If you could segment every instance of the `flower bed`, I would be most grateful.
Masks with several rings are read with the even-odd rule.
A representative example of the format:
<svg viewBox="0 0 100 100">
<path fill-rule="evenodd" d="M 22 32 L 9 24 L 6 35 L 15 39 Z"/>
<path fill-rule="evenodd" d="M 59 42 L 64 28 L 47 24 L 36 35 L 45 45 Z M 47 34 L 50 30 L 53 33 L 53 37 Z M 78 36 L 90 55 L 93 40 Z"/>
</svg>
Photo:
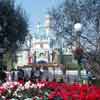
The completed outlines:
<svg viewBox="0 0 100 100">
<path fill-rule="evenodd" d="M 3 83 L 0 87 L 0 100 L 100 100 L 100 88 L 96 86 L 92 85 L 93 86 L 90 86 L 86 84 L 81 85 L 79 84 L 75 84 L 69 85 L 64 83 L 50 82 L 43 81 L 35 83 L 34 83 L 30 81 L 24 83 L 23 81 L 20 81 L 16 82 L 9 82 Z"/>
</svg>

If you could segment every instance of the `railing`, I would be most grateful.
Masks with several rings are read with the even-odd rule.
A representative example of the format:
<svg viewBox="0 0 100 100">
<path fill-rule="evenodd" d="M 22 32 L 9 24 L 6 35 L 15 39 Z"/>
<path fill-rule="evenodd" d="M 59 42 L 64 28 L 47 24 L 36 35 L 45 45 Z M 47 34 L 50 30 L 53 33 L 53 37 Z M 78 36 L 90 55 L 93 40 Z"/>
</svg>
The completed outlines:
<svg viewBox="0 0 100 100">
<path fill-rule="evenodd" d="M 64 67 L 64 65 L 62 64 L 28 64 L 30 65 L 19 66 L 17 67 L 18 69 L 23 68 L 27 68 L 40 67 L 38 68 L 45 67 Z"/>
</svg>

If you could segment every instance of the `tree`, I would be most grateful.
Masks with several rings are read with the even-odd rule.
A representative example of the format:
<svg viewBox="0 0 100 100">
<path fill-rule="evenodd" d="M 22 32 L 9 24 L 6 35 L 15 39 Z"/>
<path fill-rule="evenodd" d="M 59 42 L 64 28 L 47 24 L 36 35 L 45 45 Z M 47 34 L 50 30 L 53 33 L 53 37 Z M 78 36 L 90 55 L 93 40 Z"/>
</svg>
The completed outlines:
<svg viewBox="0 0 100 100">
<path fill-rule="evenodd" d="M 98 17 L 100 12 L 99 9 L 100 2 L 99 2 L 96 0 L 87 1 L 83 0 L 84 1 L 80 0 L 65 0 L 65 1 L 61 6 L 56 9 L 52 9 L 49 13 L 52 17 L 52 21 L 53 25 L 51 26 L 53 30 L 54 35 L 58 38 L 58 37 L 62 38 L 61 37 L 65 40 L 66 45 L 70 45 L 74 43 L 74 41 L 76 41 L 77 36 L 74 30 L 74 24 L 79 22 L 82 23 L 83 27 L 82 31 L 80 35 L 81 40 L 79 40 L 83 42 L 81 42 L 81 46 L 85 48 L 86 49 L 96 49 L 96 43 L 97 45 L 96 41 L 97 37 L 96 37 L 98 33 L 97 31 L 99 30 L 98 23 L 99 25 L 98 21 L 99 19 Z M 87 45 L 87 46 L 84 46 L 85 43 L 87 43 Z M 91 45 L 91 48 L 88 48 L 90 46 L 88 46 L 89 45 Z M 99 4 L 98 5 L 98 6 L 95 5 Z"/>
<path fill-rule="evenodd" d="M 79 34 L 80 40 L 80 47 L 87 53 L 87 51 L 92 52 L 96 51 L 94 57 L 97 59 L 98 55 L 100 58 L 100 52 L 99 54 L 100 48 L 100 16 L 100 1 L 98 0 L 65 0 L 61 5 L 56 8 L 54 8 L 49 11 L 49 13 L 52 18 L 52 22 L 51 29 L 53 30 L 52 34 L 53 32 L 54 37 L 56 37 L 56 41 L 60 40 L 58 39 L 60 38 L 64 40 L 63 45 L 64 43 L 64 47 L 73 46 L 74 46 L 74 44 L 77 40 L 77 32 L 75 32 L 74 27 L 75 24 L 77 23 L 81 23 L 82 25 L 82 29 Z M 100 63 L 99 63 L 96 61 L 98 60 L 91 59 L 91 61 L 97 63 L 100 67 Z M 99 71 L 94 75 L 100 75 L 100 71 Z M 91 58 L 91 54 L 90 56 L 88 52 L 88 54 Z M 100 60 L 98 61 L 100 62 Z M 59 42 L 60 44 L 60 41 Z"/>
<path fill-rule="evenodd" d="M 12 57 L 14 53 L 15 54 L 17 49 L 21 47 L 21 46 L 24 42 L 25 41 L 25 37 L 27 36 L 29 32 L 28 31 L 28 27 L 27 18 L 25 14 L 25 13 L 22 8 L 18 7 L 15 6 L 15 4 L 14 0 L 0 0 L 0 48 L 3 48 L 4 50 L 3 54 L 4 52 L 4 54 L 9 51 L 12 55 Z M 1 58 L 2 60 L 2 55 Z"/>
</svg>

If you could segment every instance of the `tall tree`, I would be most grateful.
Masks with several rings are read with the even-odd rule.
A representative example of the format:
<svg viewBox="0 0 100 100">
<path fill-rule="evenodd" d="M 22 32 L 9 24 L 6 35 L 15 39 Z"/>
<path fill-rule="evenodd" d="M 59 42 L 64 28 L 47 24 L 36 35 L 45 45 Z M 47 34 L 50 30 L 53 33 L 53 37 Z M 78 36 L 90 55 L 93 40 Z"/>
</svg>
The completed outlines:
<svg viewBox="0 0 100 100">
<path fill-rule="evenodd" d="M 24 11 L 21 7 L 17 6 L 19 7 L 16 7 L 15 4 L 14 0 L 0 0 L 0 48 L 3 48 L 4 50 L 3 54 L 4 52 L 4 54 L 9 51 L 10 52 L 12 53 L 10 54 L 14 54 L 19 47 L 21 47 L 21 46 L 24 42 L 25 41 L 25 37 L 27 36 L 29 32 L 28 31 L 28 27 L 27 18 Z M 1 55 L 2 56 L 2 52 Z M 2 59 L 2 57 L 0 58 Z"/>
<path fill-rule="evenodd" d="M 88 50 L 92 52 L 95 52 L 94 57 L 94 58 L 89 55 L 92 59 L 91 60 L 99 65 L 97 66 L 100 66 L 100 59 L 98 64 L 98 62 L 97 60 L 100 56 L 100 52 L 99 54 L 100 48 L 100 17 L 100 0 L 65 0 L 61 5 L 56 8 L 51 9 L 49 12 L 49 13 L 52 18 L 52 24 L 51 29 L 54 31 L 52 32 L 56 38 L 56 40 L 60 40 L 58 39 L 61 38 L 65 41 L 63 43 L 65 47 L 72 46 L 73 46 L 77 39 L 77 32 L 75 32 L 74 27 L 75 24 L 77 23 L 81 23 L 82 25 L 82 29 L 79 34 L 80 40 L 80 46 L 87 52 Z M 96 73 L 93 69 L 93 71 L 97 77 L 98 74 L 100 77 L 100 71 L 99 71 Z"/>
<path fill-rule="evenodd" d="M 51 15 L 52 19 L 52 21 L 53 25 L 51 26 L 53 30 L 54 35 L 58 38 L 59 37 L 65 39 L 66 44 L 70 44 L 71 41 L 71 43 L 75 41 L 76 41 L 77 36 L 76 35 L 75 31 L 74 30 L 74 25 L 77 23 L 81 23 L 83 27 L 81 31 L 80 37 L 82 42 L 81 41 L 81 46 L 83 46 L 84 47 L 84 43 L 87 43 L 87 47 L 86 45 L 85 48 L 86 48 L 90 47 L 88 45 L 92 45 L 90 46 L 92 47 L 88 49 L 93 49 L 97 47 L 96 44 L 97 44 L 96 41 L 99 34 L 99 18 L 100 10 L 99 12 L 100 2 L 97 0 L 90 0 L 92 1 L 88 0 L 87 1 L 85 0 L 65 0 L 65 1 L 62 5 L 57 8 L 52 9 L 49 13 Z"/>
</svg>

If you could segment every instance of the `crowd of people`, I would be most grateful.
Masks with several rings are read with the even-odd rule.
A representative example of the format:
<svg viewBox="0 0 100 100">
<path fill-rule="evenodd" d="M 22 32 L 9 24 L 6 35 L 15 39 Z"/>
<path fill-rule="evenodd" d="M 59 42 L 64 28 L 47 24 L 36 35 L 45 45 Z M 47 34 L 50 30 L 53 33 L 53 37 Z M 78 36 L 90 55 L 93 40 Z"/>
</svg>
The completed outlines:
<svg viewBox="0 0 100 100">
<path fill-rule="evenodd" d="M 14 80 L 12 81 L 17 80 L 24 80 L 25 81 L 30 80 L 34 81 L 45 80 L 50 80 L 48 81 L 52 80 L 51 81 L 55 79 L 56 75 L 55 74 L 55 69 L 54 68 L 52 69 L 51 67 L 51 71 L 52 71 L 51 73 L 48 67 L 39 68 L 41 67 L 34 67 L 32 68 L 22 68 L 21 70 L 21 68 L 14 71 L 11 71 L 8 76 L 7 79 L 8 80 Z M 62 73 L 64 72 L 61 72 L 62 76 L 63 74 Z"/>
<path fill-rule="evenodd" d="M 44 66 L 46 67 L 37 67 L 29 68 L 31 67 L 23 68 L 19 68 L 16 70 L 14 70 L 2 72 L 2 76 L 1 74 L 0 77 L 1 75 L 0 80 L 7 81 L 13 81 L 22 80 L 26 81 L 30 80 L 35 81 L 43 80 L 54 81 L 52 80 L 59 81 L 59 80 L 66 81 L 67 79 L 68 83 L 70 81 L 69 76 L 66 76 L 66 69 L 61 67 L 48 67 Z"/>
<path fill-rule="evenodd" d="M 26 66 L 28 67 L 23 68 L 25 67 L 22 68 L 18 67 L 18 69 L 9 71 L 0 72 L 0 79 L 2 82 L 9 81 L 15 81 L 22 80 L 26 81 L 30 80 L 34 82 L 37 81 L 41 80 L 54 81 L 61 81 L 69 83 L 75 82 L 79 82 L 78 77 L 79 79 L 78 75 L 75 74 L 75 76 L 71 71 L 71 75 L 70 76 L 68 70 L 64 67 L 60 66 L 52 67 L 45 66 L 39 67 L 40 66 L 32 67 Z M 66 73 L 67 71 L 67 75 Z"/>
</svg>

